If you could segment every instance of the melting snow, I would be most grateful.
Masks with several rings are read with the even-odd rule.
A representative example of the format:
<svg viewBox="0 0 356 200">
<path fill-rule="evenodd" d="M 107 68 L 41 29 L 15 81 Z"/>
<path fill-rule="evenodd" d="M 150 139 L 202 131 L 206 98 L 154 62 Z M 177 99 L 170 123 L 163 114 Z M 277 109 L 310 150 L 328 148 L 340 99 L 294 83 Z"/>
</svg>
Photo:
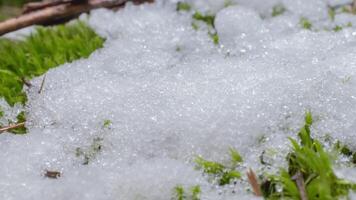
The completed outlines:
<svg viewBox="0 0 356 200">
<path fill-rule="evenodd" d="M 173 188 L 178 184 L 190 186 L 199 184 L 202 188 L 202 199 L 252 199 L 252 195 L 246 191 L 247 185 L 243 182 L 221 188 L 212 185 L 194 167 L 193 159 L 198 155 L 211 160 L 223 161 L 228 159 L 228 147 L 235 147 L 246 160 L 240 170 L 245 173 L 245 167 L 253 167 L 258 173 L 262 170 L 275 171 L 284 164 L 284 158 L 289 146 L 288 137 L 294 135 L 303 122 L 304 111 L 310 110 L 317 119 L 312 131 L 318 137 L 329 135 L 355 147 L 356 113 L 356 47 L 356 29 L 348 26 L 339 32 L 326 31 L 321 27 L 331 27 L 337 24 L 356 23 L 356 17 L 348 14 L 337 15 L 334 22 L 328 18 L 327 2 L 320 0 L 285 0 L 281 1 L 243 0 L 230 1 L 235 5 L 224 8 L 224 0 L 191 1 L 197 10 L 216 13 L 215 26 L 220 39 L 220 45 L 214 45 L 204 26 L 197 31 L 192 28 L 192 12 L 177 12 L 174 1 L 164 1 L 138 6 L 130 5 L 116 13 L 106 10 L 96 10 L 87 21 L 98 33 L 107 38 L 104 48 L 96 51 L 90 58 L 63 65 L 48 72 L 42 94 L 37 94 L 43 77 L 31 81 L 34 86 L 28 93 L 29 99 L 26 109 L 29 133 L 23 136 L 0 134 L 0 199 L 15 200 L 79 199 L 106 200 L 116 199 L 125 200 L 137 199 L 166 200 L 171 198 Z M 276 152 L 271 158 L 272 167 L 266 170 L 259 163 L 259 157 L 265 149 Z M 273 6 L 282 2 L 289 11 L 277 17 L 269 17 Z M 302 16 L 310 19 L 315 31 L 303 30 L 298 22 Z M 55 180 L 43 176 L 45 170 L 60 171 L 62 176 Z M 356 174 L 354 169 L 346 172 Z M 333 5 L 339 2 L 329 0 Z"/>
</svg>

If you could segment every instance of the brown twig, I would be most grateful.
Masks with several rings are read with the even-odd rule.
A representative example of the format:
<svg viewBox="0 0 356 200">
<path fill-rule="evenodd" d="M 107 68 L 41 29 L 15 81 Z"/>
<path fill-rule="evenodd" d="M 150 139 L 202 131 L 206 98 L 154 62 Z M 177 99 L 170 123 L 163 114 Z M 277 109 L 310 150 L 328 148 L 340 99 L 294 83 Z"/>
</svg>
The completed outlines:
<svg viewBox="0 0 356 200">
<path fill-rule="evenodd" d="M 42 80 L 40 88 L 38 92 L 38 94 L 41 94 L 42 90 L 43 90 L 46 77 L 46 74 L 45 74 Z"/>
<path fill-rule="evenodd" d="M 22 13 L 23 14 L 29 13 L 34 11 L 39 10 L 44 8 L 58 5 L 62 4 L 66 4 L 71 3 L 72 0 L 56 0 L 52 1 L 48 1 L 36 2 L 31 2 L 24 5 Z"/>
<path fill-rule="evenodd" d="M 29 26 L 34 25 L 50 24 L 53 22 L 71 19 L 76 17 L 83 13 L 85 13 L 98 8 L 111 8 L 120 7 L 124 6 L 126 2 L 130 1 L 136 3 L 153 2 L 153 0 L 88 0 L 88 2 L 80 4 L 68 3 L 56 5 L 52 5 L 48 7 L 24 14 L 16 18 L 13 18 L 0 23 L 0 36 L 7 33 Z"/>
<path fill-rule="evenodd" d="M 262 195 L 260 184 L 258 182 L 257 177 L 253 170 L 250 168 L 247 172 L 248 181 L 250 184 L 255 195 L 261 197 Z"/>
<path fill-rule="evenodd" d="M 351 7 L 353 12 L 355 12 L 356 10 L 356 0 L 353 0 Z"/>
<path fill-rule="evenodd" d="M 306 194 L 305 184 L 303 176 L 303 174 L 299 171 L 291 178 L 296 181 L 297 187 L 299 191 L 301 199 L 302 200 L 308 200 L 307 193 Z"/>
<path fill-rule="evenodd" d="M 0 128 L 0 134 L 6 131 L 8 131 L 12 129 L 14 129 L 19 127 L 23 127 L 25 124 L 25 122 L 21 122 L 23 123 L 14 124 L 4 127 Z"/>
</svg>

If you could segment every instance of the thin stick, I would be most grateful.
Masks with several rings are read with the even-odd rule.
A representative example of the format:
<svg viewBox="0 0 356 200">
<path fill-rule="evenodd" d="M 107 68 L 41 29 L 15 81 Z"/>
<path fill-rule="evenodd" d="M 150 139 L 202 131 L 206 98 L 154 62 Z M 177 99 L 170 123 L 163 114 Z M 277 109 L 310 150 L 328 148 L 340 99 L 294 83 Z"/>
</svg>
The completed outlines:
<svg viewBox="0 0 356 200">
<path fill-rule="evenodd" d="M 262 195 L 260 184 L 258 182 L 257 177 L 253 170 L 250 168 L 247 172 L 248 181 L 250 184 L 254 193 L 256 196 L 261 197 Z"/>
<path fill-rule="evenodd" d="M 58 5 L 63 4 L 71 3 L 73 1 L 71 0 L 56 0 L 52 1 L 48 1 L 36 2 L 31 2 L 24 5 L 22 13 L 23 14 L 29 13 L 34 11 L 39 10 L 44 8 Z"/>
<path fill-rule="evenodd" d="M 38 92 L 38 94 L 41 94 L 42 90 L 43 90 L 45 81 L 46 79 L 46 74 L 45 74 L 42 80 L 40 88 Z"/>
<path fill-rule="evenodd" d="M 8 131 L 12 129 L 18 128 L 19 127 L 23 127 L 25 124 L 25 122 L 20 123 L 16 124 L 15 124 L 0 128 L 0 134 L 6 131 Z"/>
<path fill-rule="evenodd" d="M 297 186 L 301 197 L 301 200 L 308 200 L 307 193 L 306 194 L 305 184 L 303 176 L 303 174 L 299 171 L 291 178 L 296 181 Z"/>
<path fill-rule="evenodd" d="M 0 36 L 7 33 L 26 27 L 33 25 L 50 24 L 51 22 L 58 21 L 70 18 L 74 18 L 83 13 L 89 12 L 91 10 L 99 8 L 112 8 L 124 6 L 126 2 L 130 1 L 137 4 L 147 2 L 153 2 L 153 0 L 88 0 L 88 3 L 82 4 L 61 4 L 53 6 L 48 7 L 25 14 L 20 16 L 16 18 L 9 19 L 5 21 L 0 23 Z"/>
</svg>

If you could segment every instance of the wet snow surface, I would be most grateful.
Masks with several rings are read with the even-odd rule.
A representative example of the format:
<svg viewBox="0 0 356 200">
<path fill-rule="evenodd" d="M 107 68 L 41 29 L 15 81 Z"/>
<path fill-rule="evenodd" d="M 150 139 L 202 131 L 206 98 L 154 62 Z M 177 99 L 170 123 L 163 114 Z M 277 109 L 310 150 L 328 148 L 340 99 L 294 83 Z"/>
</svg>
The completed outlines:
<svg viewBox="0 0 356 200">
<path fill-rule="evenodd" d="M 153 4 L 137 6 L 130 5 L 116 13 L 105 10 L 96 10 L 89 18 L 89 23 L 98 33 L 107 38 L 104 48 L 97 51 L 89 58 L 61 66 L 48 72 L 43 92 L 38 94 L 43 77 L 33 80 L 34 87 L 28 92 L 29 100 L 25 109 L 28 116 L 27 126 L 30 132 L 23 136 L 0 134 L 0 200 L 46 200 L 50 199 L 97 200 L 127 200 L 136 199 L 165 200 L 172 198 L 172 189 L 178 184 L 189 186 L 200 184 L 202 190 L 202 199 L 253 199 L 252 194 L 245 189 L 249 186 L 243 181 L 233 185 L 221 187 L 211 184 L 201 172 L 194 169 L 194 159 L 198 154 L 207 159 L 223 162 L 229 160 L 228 147 L 236 148 L 244 157 L 244 164 L 239 170 L 244 174 L 247 167 L 251 167 L 258 173 L 263 171 L 274 172 L 286 165 L 284 158 L 289 149 L 288 136 L 294 137 L 302 124 L 305 111 L 310 110 L 316 118 L 312 131 L 315 137 L 322 138 L 328 135 L 356 148 L 355 134 L 356 126 L 356 29 L 349 26 L 338 32 L 323 30 L 332 28 L 337 24 L 343 26 L 350 22 L 356 25 L 356 17 L 348 14 L 337 14 L 334 22 L 329 19 L 327 6 L 348 1 L 294 0 L 283 0 L 288 11 L 277 17 L 271 17 L 272 7 L 281 1 L 238 0 L 236 5 L 224 8 L 225 1 L 190 1 L 199 11 L 216 13 L 215 26 L 220 39 L 220 45 L 214 45 L 204 24 L 200 24 L 197 31 L 192 28 L 192 12 L 177 12 L 175 2 L 159 1 Z M 267 168 L 260 164 L 259 157 L 264 150 L 272 152 L 269 161 L 272 166 Z M 313 25 L 312 31 L 302 29 L 299 23 L 301 17 L 307 17 Z M 53 179 L 44 177 L 45 170 L 61 172 L 61 178 Z M 356 175 L 356 170 L 349 169 L 338 172 Z M 5 111 L 9 115 L 16 111 Z"/>
</svg>

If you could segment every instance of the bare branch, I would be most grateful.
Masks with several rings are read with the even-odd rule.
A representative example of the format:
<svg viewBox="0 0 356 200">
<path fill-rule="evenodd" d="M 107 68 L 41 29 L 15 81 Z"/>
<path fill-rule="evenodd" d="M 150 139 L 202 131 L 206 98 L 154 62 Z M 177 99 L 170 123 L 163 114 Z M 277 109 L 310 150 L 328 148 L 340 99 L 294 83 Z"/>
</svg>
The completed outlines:
<svg viewBox="0 0 356 200">
<path fill-rule="evenodd" d="M 42 9 L 36 10 L 20 16 L 19 17 L 10 19 L 0 23 L 0 36 L 7 33 L 29 26 L 34 25 L 49 24 L 54 21 L 59 21 L 74 18 L 78 16 L 83 13 L 89 12 L 91 10 L 99 8 L 111 8 L 120 7 L 124 6 L 126 2 L 130 1 L 136 3 L 153 2 L 153 0 L 88 0 L 88 2 L 79 4 L 63 1 L 62 4 L 46 5 L 42 5 L 32 6 L 32 8 L 45 7 Z"/>
</svg>

